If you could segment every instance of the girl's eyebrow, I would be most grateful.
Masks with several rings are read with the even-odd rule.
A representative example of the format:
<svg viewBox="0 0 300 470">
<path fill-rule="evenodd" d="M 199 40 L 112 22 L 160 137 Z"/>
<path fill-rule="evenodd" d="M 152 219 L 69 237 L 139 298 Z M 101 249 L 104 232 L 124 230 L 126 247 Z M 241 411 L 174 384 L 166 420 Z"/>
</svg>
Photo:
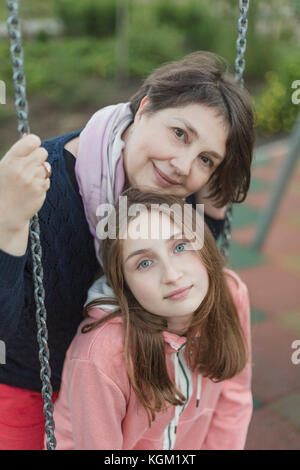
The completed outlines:
<svg viewBox="0 0 300 470">
<path fill-rule="evenodd" d="M 200 139 L 200 137 L 196 129 L 187 121 L 184 118 L 178 117 L 173 118 L 181 122 L 197 139 Z M 223 158 L 221 155 L 214 151 L 209 151 L 209 153 L 217 159 L 221 161 Z"/>
<path fill-rule="evenodd" d="M 140 249 L 133 252 L 129 254 L 125 261 L 123 262 L 125 263 L 131 258 L 134 256 L 145 253 L 152 253 L 152 250 L 147 248 L 143 249 Z M 182 236 L 182 234 L 183 233 L 179 232 L 178 233 L 171 235 L 169 239 L 168 239 L 164 241 L 169 242 L 171 241 L 176 237 L 179 235 Z M 182 238 L 178 238 L 179 240 Z"/>
</svg>

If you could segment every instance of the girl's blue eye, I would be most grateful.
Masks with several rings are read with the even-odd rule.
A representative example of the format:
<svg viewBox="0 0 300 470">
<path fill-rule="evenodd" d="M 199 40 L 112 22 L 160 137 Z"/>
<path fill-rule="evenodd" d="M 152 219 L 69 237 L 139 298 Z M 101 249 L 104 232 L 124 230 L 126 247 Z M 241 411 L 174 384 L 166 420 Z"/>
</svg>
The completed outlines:
<svg viewBox="0 0 300 470">
<path fill-rule="evenodd" d="M 149 260 L 143 260 L 140 264 L 139 262 L 138 269 L 143 269 L 149 266 L 150 265 L 146 266 L 143 264 L 149 262 L 151 261 Z M 140 267 L 143 265 L 144 265 L 142 268 Z"/>
<path fill-rule="evenodd" d="M 152 265 L 152 261 L 148 260 L 144 260 L 138 264 L 137 269 L 142 270 L 143 270 L 149 267 L 150 265 L 146 263 L 151 263 Z M 179 247 L 180 249 L 176 252 L 179 253 L 185 251 L 185 247 L 187 246 L 187 243 L 179 243 L 175 248 L 176 251 Z"/>
<path fill-rule="evenodd" d="M 181 243 L 177 245 L 175 249 L 181 246 L 185 246 L 188 244 L 186 243 Z M 182 249 L 180 250 L 178 251 L 180 252 L 184 251 L 186 250 Z"/>
</svg>

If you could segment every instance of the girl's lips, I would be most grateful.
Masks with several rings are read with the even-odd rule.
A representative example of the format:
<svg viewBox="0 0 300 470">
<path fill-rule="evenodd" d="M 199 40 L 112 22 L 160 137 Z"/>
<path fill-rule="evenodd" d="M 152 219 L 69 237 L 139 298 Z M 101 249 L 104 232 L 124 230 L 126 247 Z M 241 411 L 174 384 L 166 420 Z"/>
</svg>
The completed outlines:
<svg viewBox="0 0 300 470">
<path fill-rule="evenodd" d="M 178 183 L 172 180 L 167 180 L 161 172 L 156 167 L 152 161 L 154 173 L 156 178 L 160 185 L 162 185 L 166 187 L 169 187 Z"/>
<path fill-rule="evenodd" d="M 179 291 L 179 292 L 172 295 L 167 296 L 166 299 L 173 300 L 178 300 L 186 297 L 189 293 L 192 287 L 193 286 L 191 286 L 184 289 Z"/>
</svg>

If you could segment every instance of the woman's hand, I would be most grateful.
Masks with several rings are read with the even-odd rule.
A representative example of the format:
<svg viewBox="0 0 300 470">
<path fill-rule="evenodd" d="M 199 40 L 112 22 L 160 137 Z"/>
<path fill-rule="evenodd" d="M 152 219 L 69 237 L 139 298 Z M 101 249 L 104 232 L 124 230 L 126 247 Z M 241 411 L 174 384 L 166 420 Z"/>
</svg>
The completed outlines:
<svg viewBox="0 0 300 470">
<path fill-rule="evenodd" d="M 28 134 L 14 144 L 8 151 L 0 161 L 0 249 L 15 255 L 21 255 L 25 253 L 27 244 L 28 232 L 30 219 L 39 211 L 43 204 L 46 197 L 46 193 L 50 186 L 50 178 L 46 168 L 51 169 L 50 164 L 45 162 L 49 154 L 44 148 L 40 147 L 41 141 L 39 137 L 33 134 Z"/>
</svg>

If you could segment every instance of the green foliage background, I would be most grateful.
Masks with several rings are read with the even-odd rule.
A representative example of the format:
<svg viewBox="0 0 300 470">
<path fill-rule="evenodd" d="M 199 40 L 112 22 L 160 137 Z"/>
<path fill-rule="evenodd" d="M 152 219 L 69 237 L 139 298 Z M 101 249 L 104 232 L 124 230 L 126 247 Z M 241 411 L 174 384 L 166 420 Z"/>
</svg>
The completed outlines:
<svg viewBox="0 0 300 470">
<path fill-rule="evenodd" d="M 92 102 L 96 92 L 100 93 L 104 82 L 113 83 L 116 67 L 116 0 L 48 0 L 44 2 L 37 0 L 20 0 L 20 15 L 22 19 L 55 18 L 64 24 L 64 34 L 54 38 L 45 30 L 33 37 L 24 37 L 25 66 L 28 96 L 43 96 L 59 106 L 73 109 Z M 162 63 L 178 59 L 190 52 L 200 49 L 210 50 L 223 56 L 233 68 L 236 52 L 238 0 L 218 0 L 211 2 L 196 0 L 130 0 L 129 5 L 128 68 L 129 80 L 140 81 Z M 257 127 L 261 133 L 267 135 L 290 130 L 300 107 L 291 103 L 292 81 L 300 79 L 300 60 L 299 47 L 300 37 L 294 25 L 300 18 L 300 13 L 297 2 L 278 0 L 265 1 L 251 0 L 248 18 L 245 83 L 254 96 Z M 6 81 L 8 94 L 13 94 L 8 43 L 7 39 L 0 39 L 0 79 Z M 0 2 L 0 21 L 6 21 L 5 2 Z M 292 17 L 286 14 L 286 8 L 292 9 Z M 0 107 L 0 119 L 5 113 L 4 107 Z"/>
</svg>

